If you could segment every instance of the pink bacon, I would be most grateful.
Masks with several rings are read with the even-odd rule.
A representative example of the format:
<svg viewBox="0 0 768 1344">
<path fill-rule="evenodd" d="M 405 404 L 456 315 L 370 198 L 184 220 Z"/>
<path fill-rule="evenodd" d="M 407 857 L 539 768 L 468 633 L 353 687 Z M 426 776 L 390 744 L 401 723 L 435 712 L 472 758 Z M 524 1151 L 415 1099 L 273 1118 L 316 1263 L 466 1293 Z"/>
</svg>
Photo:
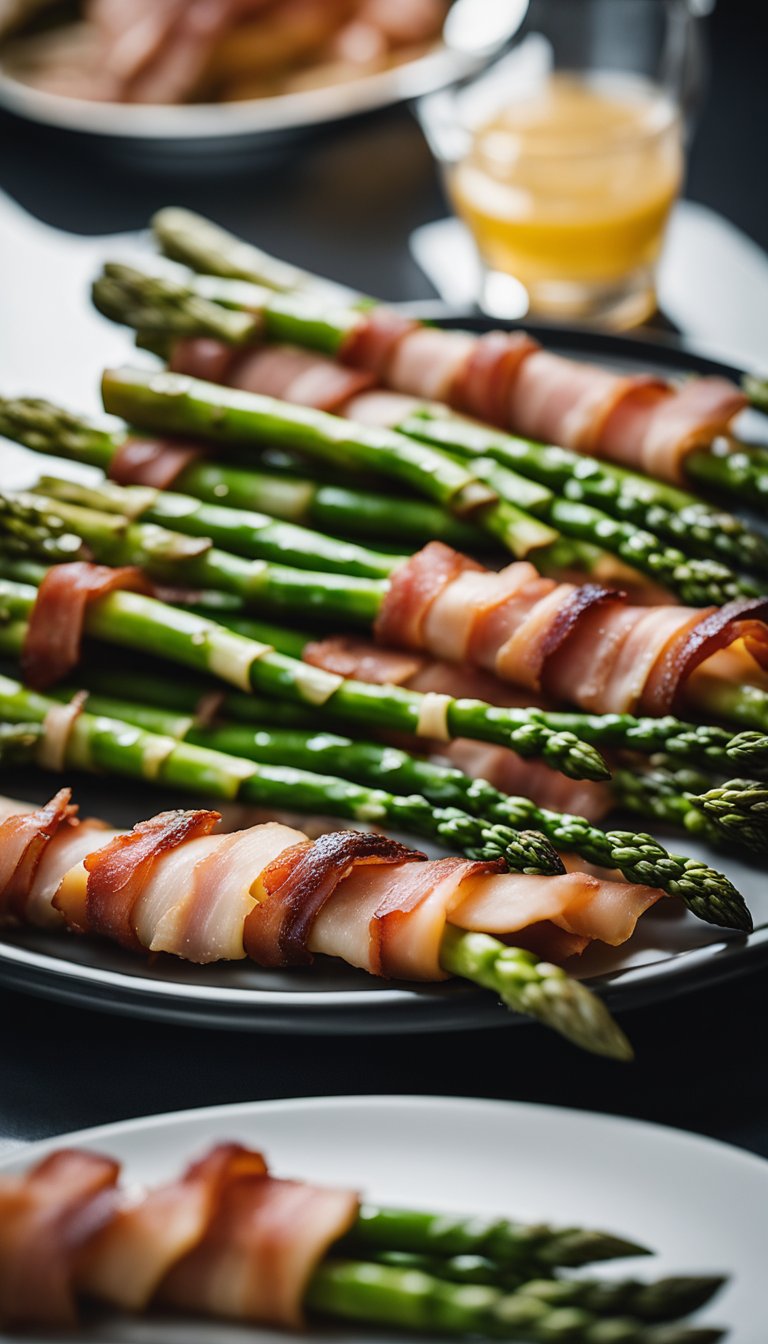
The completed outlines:
<svg viewBox="0 0 768 1344">
<path fill-rule="evenodd" d="M 298 1329 L 304 1324 L 303 1301 L 311 1277 L 332 1246 L 352 1228 L 359 1212 L 359 1198 L 355 1192 L 272 1178 L 262 1155 L 234 1142 L 217 1145 L 173 1182 L 132 1195 L 118 1188 L 119 1164 L 102 1155 L 70 1149 L 54 1152 L 22 1176 L 0 1177 L 0 1325 L 21 1327 L 75 1327 L 81 1299 L 93 1299 L 125 1310 L 144 1311 L 154 1304 L 250 1322 Z"/>
<path fill-rule="evenodd" d="M 683 481 L 686 454 L 728 432 L 733 419 L 748 403 L 737 386 L 718 376 L 693 378 L 679 387 L 647 374 L 625 375 L 548 352 L 524 332 L 493 331 L 481 336 L 427 327 L 382 307 L 363 315 L 342 346 L 337 362 L 301 351 L 302 396 L 294 398 L 291 385 L 298 382 L 299 352 L 280 346 L 273 360 L 244 357 L 210 340 L 181 341 L 175 347 L 171 367 L 178 371 L 290 401 L 294 399 L 365 422 L 395 426 L 417 402 L 442 401 L 460 412 L 530 438 L 599 457 L 678 483 Z M 347 396 L 338 369 L 346 364 L 409 400 L 351 389 Z"/>
<path fill-rule="evenodd" d="M 50 870 L 45 879 L 50 908 L 74 931 L 104 936 L 131 950 L 163 951 L 198 963 L 249 956 L 263 966 L 304 965 L 318 953 L 335 956 L 372 974 L 429 981 L 447 978 L 439 959 L 445 925 L 481 929 L 475 906 L 481 895 L 494 931 L 533 942 L 537 951 L 550 956 L 581 952 L 593 935 L 616 945 L 630 936 L 635 920 L 663 893 L 584 872 L 552 877 L 524 877 L 503 871 L 503 863 L 480 863 L 454 857 L 432 861 L 384 836 L 348 831 L 327 834 L 312 842 L 300 831 L 272 822 L 231 835 L 212 834 L 216 813 L 194 812 L 163 814 L 110 839 L 91 853 L 68 867 L 72 856 L 67 836 L 60 854 L 57 884 Z M 40 901 L 32 874 L 28 899 Z M 48 843 L 52 857 L 59 842 L 59 832 Z"/>
</svg>

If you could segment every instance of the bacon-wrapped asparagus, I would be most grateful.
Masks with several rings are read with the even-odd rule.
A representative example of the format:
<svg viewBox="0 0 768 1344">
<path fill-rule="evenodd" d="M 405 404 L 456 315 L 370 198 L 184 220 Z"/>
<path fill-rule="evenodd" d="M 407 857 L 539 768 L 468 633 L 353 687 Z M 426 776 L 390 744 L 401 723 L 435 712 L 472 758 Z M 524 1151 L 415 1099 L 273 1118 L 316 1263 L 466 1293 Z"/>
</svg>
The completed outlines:
<svg viewBox="0 0 768 1344">
<path fill-rule="evenodd" d="M 434 332 L 359 295 L 357 307 L 350 298 L 315 293 L 314 301 L 305 302 L 310 285 L 298 271 L 271 304 L 280 315 L 277 339 L 303 344 L 303 311 L 311 309 L 309 344 L 375 373 L 379 381 L 424 398 L 448 401 L 473 415 L 525 435 L 637 469 L 673 482 L 698 479 L 699 466 L 715 436 L 728 433 L 734 416 L 751 400 L 760 407 L 764 401 L 764 382 L 757 378 L 746 379 L 744 392 L 723 378 L 694 378 L 680 389 L 662 379 L 640 375 L 624 377 L 591 365 L 549 354 L 523 332 L 493 332 L 480 339 L 464 333 Z M 160 210 L 153 220 L 154 233 L 165 253 L 203 273 L 271 288 L 277 262 L 187 210 Z M 728 478 L 725 472 L 717 487 L 728 489 Z"/>
<path fill-rule="evenodd" d="M 145 596 L 146 587 L 138 571 L 107 570 L 100 566 L 56 565 L 40 583 L 40 592 L 30 584 L 0 580 L 0 619 L 6 624 L 25 623 L 36 616 L 27 649 L 26 672 L 32 683 L 50 685 L 77 665 L 82 631 L 101 640 L 159 655 L 199 671 L 208 672 L 241 689 L 261 691 L 292 703 L 327 707 L 341 721 L 369 724 L 428 737 L 472 736 L 513 746 L 524 756 L 539 756 L 575 777 L 604 778 L 609 774 L 598 752 L 569 733 L 552 732 L 526 711 L 488 706 L 477 700 L 443 697 L 350 681 L 279 653 L 270 645 L 236 634 L 212 620 Z M 19 542 L 18 533 L 8 534 L 7 539 Z M 142 591 L 114 591 L 131 587 Z"/>
<path fill-rule="evenodd" d="M 215 548 L 208 540 L 33 495 L 0 497 L 3 529 L 31 554 L 54 554 L 58 537 L 62 556 L 74 553 L 70 534 L 82 538 L 87 553 L 112 565 L 137 564 L 159 582 L 229 591 L 246 605 L 329 615 L 348 622 L 373 623 L 379 641 L 480 667 L 535 694 L 542 690 L 591 712 L 665 714 L 687 702 L 707 710 L 721 683 L 739 706 L 750 700 L 749 690 L 740 695 L 742 683 L 760 683 L 768 663 L 768 598 L 740 599 L 721 608 L 633 607 L 622 593 L 592 585 L 578 586 L 542 578 L 529 562 L 516 562 L 496 573 L 439 543 L 432 543 L 398 566 L 388 581 L 317 574 L 244 558 Z"/>
<path fill-rule="evenodd" d="M 479 862 L 453 857 L 432 861 L 385 836 L 352 831 L 327 833 L 312 843 L 301 831 L 273 822 L 228 835 L 215 834 L 219 813 L 199 810 L 161 813 L 126 833 L 107 829 L 102 822 L 79 821 L 64 788 L 45 807 L 29 811 L 13 801 L 4 801 L 0 826 L 0 914 L 5 918 L 105 937 L 134 952 L 163 952 L 199 963 L 250 958 L 265 967 L 306 966 L 316 954 L 332 955 L 379 976 L 431 982 L 458 975 L 497 993 L 507 1005 L 541 1020 L 587 1048 L 626 1059 L 629 1045 L 600 1000 L 542 956 L 563 958 L 583 950 L 594 938 L 621 942 L 630 936 L 639 916 L 663 895 L 658 889 L 608 881 L 575 871 L 551 879 L 513 875 L 499 862 Z M 95 721 L 114 755 L 131 747 L 110 736 L 108 723 Z M 131 736 L 128 724 L 117 724 L 124 738 Z"/>
<path fill-rule="evenodd" d="M 534 1277 L 538 1268 L 646 1253 L 643 1248 L 607 1234 L 363 1206 L 356 1192 L 273 1177 L 262 1154 L 233 1141 L 213 1146 L 175 1179 L 154 1187 L 125 1189 L 118 1161 L 88 1149 L 60 1148 L 20 1175 L 0 1175 L 0 1323 L 9 1328 L 74 1328 L 85 1302 L 136 1314 L 157 1307 L 262 1325 L 306 1327 L 308 1316 L 409 1330 L 435 1328 L 446 1334 L 574 1344 L 717 1344 L 721 1331 L 669 1324 L 659 1331 L 647 1322 L 674 1322 L 711 1299 L 724 1281 L 714 1276 L 641 1283 Z M 515 1287 L 455 1282 L 447 1246 L 451 1239 L 479 1247 L 493 1244 L 508 1274 L 518 1273 Z M 384 1238 L 389 1230 L 416 1242 L 419 1256 L 430 1255 L 428 1272 L 399 1255 Z M 350 1256 L 372 1246 L 367 1260 Z"/>
<path fill-rule="evenodd" d="M 653 592 L 662 584 L 689 603 L 722 602 L 744 591 L 744 582 L 714 559 L 690 559 L 636 523 L 613 517 L 590 503 L 560 499 L 547 486 L 476 454 L 471 460 L 466 457 L 462 464 L 474 477 L 475 491 L 485 484 L 486 500 L 477 495 L 477 520 L 520 559 L 537 551 L 540 566 L 551 572 L 573 570 L 626 582 L 628 564 L 637 584 L 637 569 L 650 578 Z M 96 305 L 108 315 L 139 328 L 202 337 L 207 350 L 210 335 L 230 339 L 235 349 L 256 337 L 253 318 L 209 302 L 167 278 L 143 274 L 126 267 L 111 266 L 93 288 Z M 433 446 L 420 459 L 405 436 L 381 429 L 405 418 L 408 408 L 400 397 L 383 398 L 386 408 L 383 418 L 378 415 L 379 396 L 366 396 L 353 370 L 333 399 L 333 407 L 354 421 L 347 435 L 346 458 L 371 466 L 370 451 L 375 444 L 374 431 L 378 429 L 379 469 L 402 478 L 404 460 L 410 458 L 410 483 L 434 495 L 436 478 L 457 485 L 456 460 Z M 296 375 L 290 351 L 269 351 L 239 358 L 218 356 L 213 366 L 207 353 L 202 361 L 196 351 L 187 353 L 188 342 L 173 357 L 174 368 L 233 384 L 314 407 L 328 407 L 329 367 L 313 370 L 311 365 Z M 244 334 L 231 329 L 238 318 L 247 323 Z M 272 365 L 288 360 L 288 377 Z M 375 407 L 372 421 L 363 406 L 372 399 Z M 344 381 L 344 370 L 337 370 L 333 382 Z"/>
</svg>

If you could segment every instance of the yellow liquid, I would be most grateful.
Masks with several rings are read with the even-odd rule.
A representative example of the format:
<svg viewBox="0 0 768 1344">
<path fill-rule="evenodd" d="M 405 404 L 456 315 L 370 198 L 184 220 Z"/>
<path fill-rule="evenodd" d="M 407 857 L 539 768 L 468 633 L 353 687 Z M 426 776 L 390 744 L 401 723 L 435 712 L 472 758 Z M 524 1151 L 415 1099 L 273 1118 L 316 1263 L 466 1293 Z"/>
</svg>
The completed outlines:
<svg viewBox="0 0 768 1344">
<path fill-rule="evenodd" d="M 552 74 L 536 95 L 511 102 L 475 130 L 471 149 L 465 159 L 450 170 L 447 183 L 456 208 L 470 228 L 489 268 L 513 274 L 535 293 L 537 285 L 610 286 L 643 269 L 650 272 L 659 255 L 668 214 L 682 182 L 683 160 L 679 119 L 667 98 L 644 81 L 619 75 L 591 82 L 574 75 Z"/>
</svg>

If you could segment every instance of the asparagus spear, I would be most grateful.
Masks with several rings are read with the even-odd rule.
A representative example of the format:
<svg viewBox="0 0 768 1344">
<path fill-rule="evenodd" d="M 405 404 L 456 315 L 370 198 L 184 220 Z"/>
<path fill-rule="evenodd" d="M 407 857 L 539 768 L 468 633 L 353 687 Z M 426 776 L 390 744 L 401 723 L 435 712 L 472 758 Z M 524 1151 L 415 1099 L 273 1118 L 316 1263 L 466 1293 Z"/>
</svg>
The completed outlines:
<svg viewBox="0 0 768 1344">
<path fill-rule="evenodd" d="M 94 638 L 149 653 L 215 676 L 242 689 L 250 689 L 303 705 L 323 705 L 340 720 L 425 735 L 435 730 L 423 720 L 425 696 L 394 686 L 380 686 L 344 679 L 321 671 L 230 631 L 207 618 L 134 593 L 116 591 L 91 604 L 84 627 Z M 557 768 L 578 778 L 606 778 L 609 773 L 597 751 L 569 733 L 553 733 L 526 710 L 504 709 L 471 700 L 450 698 L 444 702 L 447 730 L 451 736 L 466 736 L 511 746 L 525 757 L 540 756 Z M 0 582 L 0 620 L 11 623 L 27 621 L 36 596 L 34 586 L 5 581 Z"/>
<path fill-rule="evenodd" d="M 475 476 L 491 487 L 499 498 L 568 537 L 608 551 L 670 589 L 692 605 L 720 604 L 739 595 L 754 595 L 755 587 L 713 559 L 687 559 L 680 550 L 663 545 L 657 536 L 636 524 L 615 518 L 586 502 L 560 499 L 543 484 L 535 484 L 517 472 L 477 456 L 472 461 Z M 282 314 L 277 334 L 273 329 L 275 300 L 265 302 L 257 291 L 249 299 L 254 306 L 261 300 L 257 318 L 251 312 L 233 311 L 211 302 L 175 280 L 140 273 L 130 268 L 110 264 L 94 287 L 94 299 L 100 310 L 115 319 L 145 329 L 214 336 L 234 344 L 249 343 L 264 333 L 275 340 L 284 337 Z M 534 535 L 520 522 L 513 540 L 508 530 L 504 543 L 520 557 L 536 547 L 552 546 L 558 533 Z M 303 342 L 325 348 L 323 342 L 312 339 L 317 323 L 313 316 L 302 329 Z M 355 433 L 368 433 L 361 425 Z M 286 300 L 278 300 L 281 312 Z M 556 564 L 563 564 L 558 553 Z"/>
<path fill-rule="evenodd" d="M 705 921 L 740 928 L 750 925 L 747 909 L 729 880 L 701 861 L 668 853 L 652 836 L 617 830 L 605 831 L 582 818 L 545 809 L 522 797 L 508 797 L 486 781 L 473 779 L 456 769 L 409 755 L 404 751 L 372 742 L 361 742 L 334 733 L 270 728 L 268 712 L 258 730 L 239 724 L 200 726 L 192 716 L 181 715 L 136 701 L 134 696 L 90 695 L 91 712 L 133 723 L 150 731 L 259 763 L 327 773 L 375 788 L 384 780 L 394 794 L 420 795 L 438 810 L 453 809 L 515 830 L 534 828 L 560 849 L 571 850 L 594 864 L 620 870 L 628 881 L 655 886 L 681 898 L 692 912 Z M 686 825 L 677 808 L 677 795 L 673 793 L 666 809 L 667 790 L 656 789 L 646 812 L 658 819 Z M 634 786 L 635 774 L 620 770 L 616 778 L 628 777 L 630 784 L 626 801 L 619 783 L 617 801 L 640 808 L 639 801 L 651 791 Z M 729 815 L 731 835 L 740 835 L 733 797 Z"/>
<path fill-rule="evenodd" d="M 764 456 L 744 446 L 734 449 L 731 444 L 718 442 L 709 450 L 697 450 L 688 455 L 685 461 L 686 472 L 697 485 L 720 496 L 724 494 L 753 507 L 760 507 L 768 498 L 768 463 Z"/>
<path fill-rule="evenodd" d="M 612 783 L 619 804 L 646 817 L 651 816 L 662 822 L 678 826 L 720 847 L 738 847 L 758 855 L 768 852 L 768 785 L 764 782 L 734 778 L 715 785 L 707 775 L 695 770 L 667 768 L 660 764 L 647 773 L 620 768 L 615 770 Z"/>
<path fill-rule="evenodd" d="M 597 1314 L 626 1314 L 644 1321 L 658 1322 L 679 1319 L 705 1306 L 726 1282 L 722 1276 L 678 1276 L 647 1282 L 629 1278 L 611 1280 L 588 1278 L 525 1277 L 520 1266 L 508 1269 L 487 1257 L 479 1255 L 460 1255 L 443 1258 L 438 1256 L 397 1251 L 383 1251 L 372 1257 L 375 1262 L 405 1269 L 415 1269 L 448 1282 L 481 1284 L 507 1291 L 514 1290 L 559 1307 L 579 1306 Z"/>
<path fill-rule="evenodd" d="M 487 535 L 429 502 L 336 485 L 274 471 L 246 469 L 229 464 L 202 460 L 187 465 L 176 480 L 179 490 L 210 504 L 224 504 L 236 509 L 256 510 L 292 523 L 319 528 L 332 534 L 397 539 L 417 546 L 435 538 L 464 549 L 481 549 L 489 544 Z M 0 434 L 37 452 L 73 460 L 109 472 L 111 464 L 130 433 L 123 429 L 108 430 L 43 400 L 30 398 L 0 398 Z"/>
<path fill-rule="evenodd" d="M 527 1292 L 525 1287 L 510 1294 L 489 1286 L 449 1283 L 418 1270 L 351 1260 L 330 1260 L 320 1266 L 311 1279 L 305 1300 L 308 1309 L 320 1315 L 404 1329 L 466 1335 L 551 1344 L 714 1344 L 723 1337 L 721 1330 L 677 1324 L 651 1325 L 628 1316 L 616 1317 L 599 1316 L 585 1307 L 553 1305 L 541 1291 Z"/>
<path fill-rule="evenodd" d="M 683 551 L 708 558 L 716 554 L 733 567 L 768 574 L 768 543 L 762 535 L 749 528 L 743 520 L 675 486 L 598 459 L 552 445 L 543 445 L 457 416 L 441 405 L 424 405 L 396 426 L 398 432 L 470 458 L 488 456 L 549 487 L 568 500 L 589 504 L 678 544 Z M 700 453 L 705 469 L 722 459 L 715 449 Z M 726 463 L 731 461 L 731 454 L 722 455 Z"/>
<path fill-rule="evenodd" d="M 662 719 L 636 719 L 629 715 L 597 716 L 540 711 L 545 722 L 552 727 L 566 721 L 572 725 L 584 721 L 586 733 L 615 748 L 653 755 L 662 753 L 678 765 L 694 766 L 724 776 L 736 766 L 757 773 L 768 768 L 768 738 L 757 732 L 744 732 L 733 737 L 727 729 L 685 723 L 670 716 Z M 127 672 L 123 665 L 89 669 L 86 685 L 102 694 L 173 710 L 191 724 L 201 701 L 217 688 L 214 681 L 186 677 L 183 684 L 168 676 L 161 665 L 146 667 L 146 659 L 141 667 L 133 664 Z M 332 718 L 309 707 L 278 702 L 231 689 L 220 689 L 217 698 L 221 718 L 255 726 L 288 727 L 311 730 L 335 728 Z M 299 659 L 309 636 L 296 631 L 224 614 L 223 620 L 252 637 L 273 645 L 279 651 Z M 0 558 L 0 574 L 25 582 L 39 583 L 45 571 L 41 566 Z M 0 626 L 0 649 L 18 656 L 23 629 L 11 640 Z"/>
<path fill-rule="evenodd" d="M 192 212 L 169 208 L 158 212 L 152 220 L 153 233 L 165 255 L 201 274 L 198 279 L 209 297 L 219 296 L 219 301 L 225 301 L 227 290 L 209 282 L 211 277 L 248 282 L 255 287 L 265 287 L 293 297 L 296 312 L 300 315 L 304 306 L 300 297 L 305 296 L 320 308 L 330 302 L 347 306 L 346 319 L 355 308 L 375 306 L 378 301 L 353 291 L 344 290 L 325 296 L 321 287 L 331 283 L 294 268 L 283 271 L 284 283 L 273 283 L 284 264 Z M 744 389 L 752 404 L 763 411 L 768 407 L 767 379 L 746 375 L 743 380 Z M 299 344 L 300 322 L 294 322 L 281 338 Z M 331 340 L 331 351 L 336 348 Z"/>
<path fill-rule="evenodd" d="M 387 578 L 408 556 L 382 553 L 252 511 L 206 503 L 184 494 L 135 486 L 124 487 L 107 482 L 89 485 L 44 475 L 36 484 L 33 492 L 61 503 L 109 513 L 171 529 L 189 536 L 208 538 L 214 545 L 242 556 L 286 564 L 295 567 L 360 577 Z"/>
<path fill-rule="evenodd" d="M 312 293 L 336 303 L 359 303 L 364 297 L 345 287 L 272 257 L 253 245 L 242 242 L 214 223 L 190 211 L 176 207 L 168 207 L 156 213 L 152 221 L 153 233 L 166 255 L 209 274 L 236 279 L 252 280 L 280 292 Z"/>
<path fill-rule="evenodd" d="M 762 378 L 755 375 L 745 375 L 742 381 L 743 390 L 751 402 L 757 409 L 768 412 L 768 378 Z"/>
<path fill-rule="evenodd" d="M 26 764 L 33 758 L 41 737 L 41 730 L 39 724 L 23 723 L 0 723 L 0 765 Z"/>
<path fill-rule="evenodd" d="M 562 867 L 544 838 L 533 833 L 515 833 L 498 826 L 487 825 L 453 809 L 436 809 L 420 797 L 398 798 L 379 789 L 365 789 L 331 777 L 279 767 L 259 767 L 250 762 L 151 733 L 122 721 L 83 711 L 75 721 L 65 747 L 68 767 L 149 780 L 218 798 L 236 799 L 253 805 L 332 814 L 366 822 L 385 822 L 463 849 L 471 858 L 504 858 L 508 866 L 549 873 Z M 492 937 L 447 928 L 441 948 L 441 963 L 445 971 L 491 990 L 510 1008 L 543 1022 L 584 1048 L 618 1059 L 631 1058 L 631 1047 L 601 1000 L 555 965 L 540 961 L 533 953 L 509 946 Z M 43 723 L 57 701 L 35 693 L 5 677 L 0 677 L 0 722 L 26 725 Z"/>
</svg>

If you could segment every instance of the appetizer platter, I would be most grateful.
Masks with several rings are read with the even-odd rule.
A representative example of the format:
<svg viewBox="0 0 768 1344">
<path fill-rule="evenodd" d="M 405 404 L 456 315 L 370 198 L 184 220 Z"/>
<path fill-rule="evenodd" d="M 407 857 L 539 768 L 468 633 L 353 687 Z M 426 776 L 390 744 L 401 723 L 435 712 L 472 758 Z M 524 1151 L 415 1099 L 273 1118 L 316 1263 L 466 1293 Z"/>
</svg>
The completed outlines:
<svg viewBox="0 0 768 1344">
<path fill-rule="evenodd" d="M 287 142 L 319 125 L 366 113 L 436 90 L 471 69 L 472 60 L 443 44 L 441 36 L 448 0 L 208 0 L 152 0 L 151 4 L 117 5 L 107 0 L 87 0 L 76 6 L 49 0 L 13 0 L 0 11 L 0 103 L 20 116 L 52 127 L 81 133 L 150 164 L 156 155 L 164 165 L 215 162 L 223 155 L 271 156 L 284 150 Z"/>
<path fill-rule="evenodd" d="M 103 374 L 104 423 L 28 395 L 0 399 L 0 430 L 26 487 L 0 494 L 0 565 L 3 756 L 63 771 L 33 812 L 9 799 L 3 820 L 19 846 L 5 876 L 0 973 L 14 984 L 145 1013 L 250 1026 L 367 1030 L 510 1021 L 498 1000 L 591 1048 L 622 1057 L 629 1047 L 592 988 L 606 989 L 610 1007 L 719 976 L 767 954 L 768 900 L 761 869 L 768 846 L 768 543 L 752 513 L 768 495 L 764 384 L 686 355 L 674 366 L 667 350 L 594 337 L 597 364 L 555 352 L 528 331 L 427 325 L 282 264 L 185 211 L 163 210 L 152 226 L 164 259 L 106 263 L 92 290 L 99 311 L 135 331 L 146 362 Z M 143 788 L 129 834 L 99 834 L 99 822 L 79 820 L 77 770 L 163 786 L 163 813 Z M 224 834 L 208 804 L 222 800 L 281 814 L 276 823 L 241 816 Z M 225 854 L 241 852 L 243 865 L 219 881 Z"/>
<path fill-rule="evenodd" d="M 23 1326 L 31 1344 L 46 1344 L 70 1328 L 81 1339 L 177 1341 L 240 1340 L 256 1326 L 263 1340 L 277 1342 L 287 1324 L 299 1340 L 381 1337 L 413 1342 L 427 1328 L 438 1341 L 464 1337 L 634 1344 L 750 1344 L 760 1312 L 759 1230 L 764 1220 L 765 1163 L 712 1142 L 635 1122 L 524 1104 L 406 1097 L 343 1097 L 220 1107 L 131 1121 L 39 1143 L 0 1164 L 0 1204 L 14 1240 L 0 1238 L 0 1315 L 5 1324 Z M 729 1214 L 736 1199 L 741 1214 L 736 1226 Z M 66 1244 L 53 1229 L 67 1227 Z M 585 1156 L 573 1164 L 574 1146 Z"/>
</svg>

